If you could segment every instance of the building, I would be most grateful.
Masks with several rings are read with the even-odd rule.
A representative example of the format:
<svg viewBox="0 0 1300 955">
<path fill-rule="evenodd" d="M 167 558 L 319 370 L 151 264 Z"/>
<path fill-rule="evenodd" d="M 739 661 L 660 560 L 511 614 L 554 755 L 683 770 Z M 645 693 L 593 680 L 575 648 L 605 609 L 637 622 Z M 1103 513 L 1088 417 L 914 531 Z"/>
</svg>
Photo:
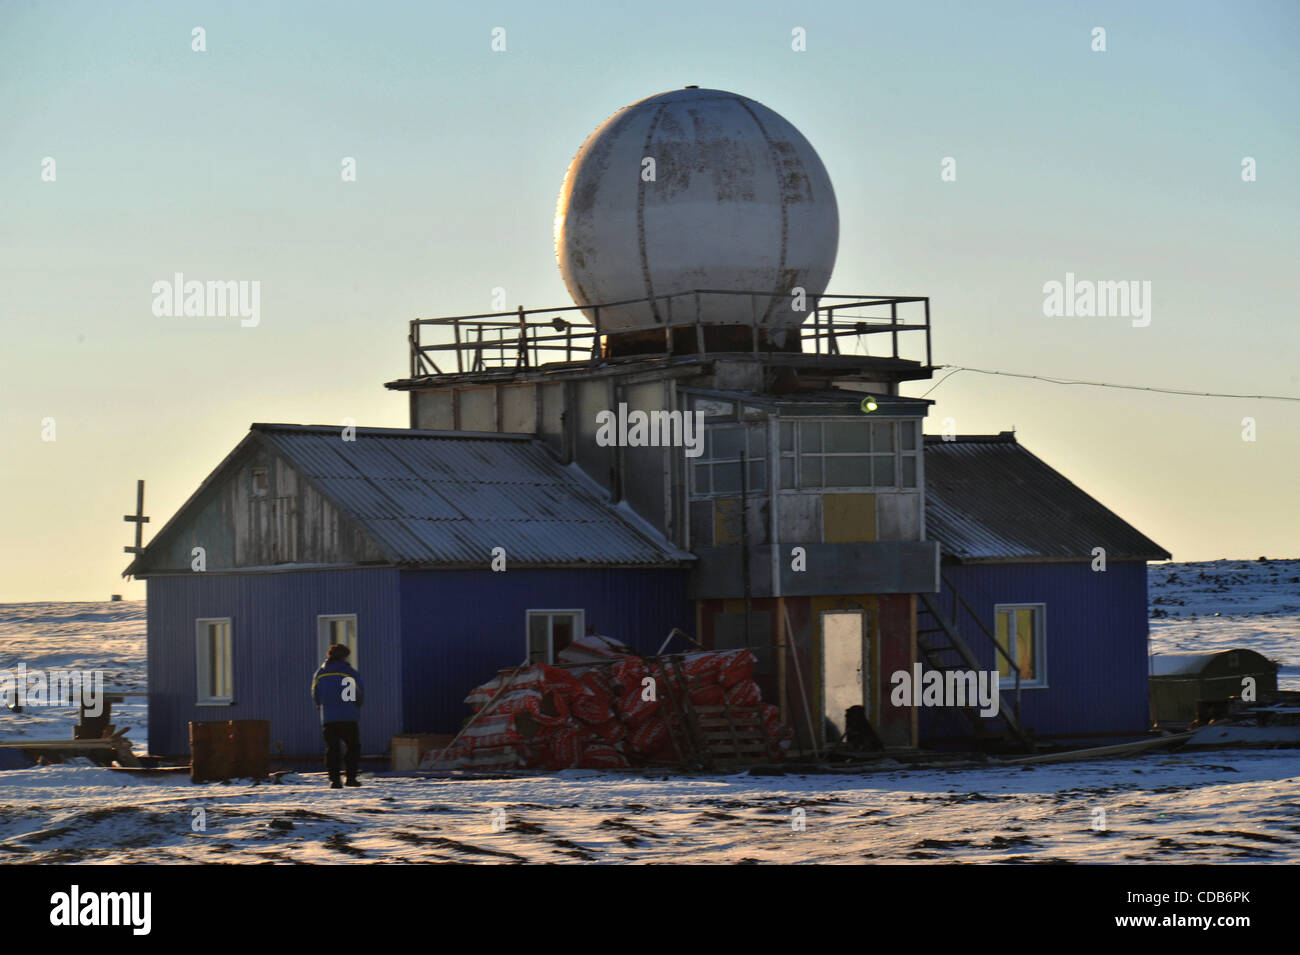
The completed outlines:
<svg viewBox="0 0 1300 955">
<path fill-rule="evenodd" d="M 925 439 L 927 531 L 942 549 L 941 592 L 926 601 L 920 623 L 922 647 L 943 643 L 945 621 L 963 635 L 980 669 L 999 670 L 1003 699 L 1033 738 L 1086 738 L 1136 734 L 1148 729 L 1147 679 L 1148 639 L 1147 560 L 1168 560 L 1171 555 L 1020 445 L 1011 432 L 996 435 Z M 923 710 L 920 741 L 929 744 L 966 740 L 971 734 L 971 725 L 949 710 Z M 953 663 L 957 655 L 950 651 L 936 656 Z"/>
<path fill-rule="evenodd" d="M 368 752 L 381 752 L 395 732 L 453 731 L 465 713 L 462 696 L 497 670 L 546 653 L 588 623 L 649 653 L 677 626 L 711 649 L 751 648 L 765 700 L 776 703 L 804 749 L 837 745 L 858 706 L 880 745 L 903 748 L 956 735 L 990 745 L 1032 746 L 1032 735 L 1137 731 L 1146 710 L 1145 559 L 1168 555 L 1008 439 L 970 439 L 934 446 L 921 435 L 931 401 L 900 395 L 900 384 L 931 378 L 930 301 L 923 297 L 826 294 L 837 250 L 838 213 L 828 174 L 808 141 L 772 110 L 736 94 L 690 87 L 631 104 L 584 142 L 565 178 L 556 217 L 557 260 L 576 305 L 411 321 L 408 375 L 386 386 L 408 396 L 411 431 L 356 429 L 257 425 L 127 571 L 148 579 L 151 748 L 181 753 L 186 720 L 249 717 L 272 719 L 272 739 L 286 754 L 315 749 L 314 714 L 299 689 L 329 640 L 354 639 L 371 696 L 362 738 Z M 1000 716 L 942 719 L 890 700 L 894 674 L 913 669 L 999 669 Z M 1022 605 L 1053 674 L 1049 686 L 1016 686 L 1019 610 Z M 1111 548 L 1107 573 L 1092 574 L 1086 562 L 1094 547 Z M 1005 617 L 1002 654 L 992 633 Z M 501 548 L 508 570 L 492 569 Z"/>
<path fill-rule="evenodd" d="M 625 509 L 613 508 L 582 474 L 562 467 L 533 438 L 514 436 L 258 424 L 220 464 L 127 569 L 147 581 L 150 750 L 173 757 L 187 753 L 189 720 L 270 719 L 273 753 L 291 758 L 313 753 L 320 748 L 320 727 L 309 693 L 311 677 L 331 642 L 349 643 L 366 686 L 362 740 L 366 753 L 384 753 L 392 736 L 408 729 L 454 733 L 465 714 L 464 693 L 498 668 L 532 660 L 549 660 L 588 625 L 623 638 L 645 653 L 654 652 L 672 628 L 690 620 L 685 568 L 693 560 Z"/>
<path fill-rule="evenodd" d="M 422 372 L 388 386 L 409 393 L 413 428 L 534 433 L 564 462 L 593 477 L 614 501 L 638 513 L 672 544 L 695 555 L 687 586 L 695 605 L 692 630 L 706 646 L 755 648 L 765 698 L 784 707 L 806 746 L 812 743 L 807 713 L 816 714 L 817 744 L 840 738 L 846 708 L 864 704 L 879 736 L 890 746 L 914 745 L 913 715 L 883 705 L 882 679 L 915 658 L 915 594 L 936 589 L 937 549 L 924 535 L 922 423 L 929 401 L 898 396 L 898 382 L 930 375 L 926 363 L 898 355 L 898 335 L 929 331 L 926 299 L 848 297 L 815 313 L 809 352 L 776 348 L 762 327 L 715 326 L 720 346 L 700 352 L 696 334 L 638 341 L 636 331 L 607 333 L 601 356 L 591 357 L 594 328 L 555 327 L 555 310 L 520 311 L 490 354 L 479 342 L 480 317 L 412 323 L 413 365 Z M 702 416 L 704 441 L 695 458 L 679 443 L 638 446 L 598 441 L 600 413 L 621 408 L 651 416 L 671 413 Z M 540 364 L 541 346 L 565 342 L 564 361 Z M 868 355 L 862 342 L 889 333 L 891 344 L 883 355 Z M 431 330 L 461 345 L 424 345 Z M 434 360 L 448 354 L 459 370 L 443 373 Z M 704 315 L 716 295 L 701 293 Z"/>
</svg>

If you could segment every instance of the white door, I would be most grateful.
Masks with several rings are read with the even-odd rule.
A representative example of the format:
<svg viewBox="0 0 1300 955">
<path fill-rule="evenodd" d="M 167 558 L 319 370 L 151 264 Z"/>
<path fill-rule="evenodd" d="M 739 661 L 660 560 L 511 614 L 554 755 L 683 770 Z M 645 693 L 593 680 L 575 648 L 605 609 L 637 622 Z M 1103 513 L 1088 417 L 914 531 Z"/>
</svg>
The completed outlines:
<svg viewBox="0 0 1300 955">
<path fill-rule="evenodd" d="M 868 706 L 867 698 L 865 613 L 859 611 L 836 611 L 821 613 L 822 646 L 823 710 L 826 743 L 838 742 L 845 731 L 845 711 L 855 705 Z"/>
</svg>

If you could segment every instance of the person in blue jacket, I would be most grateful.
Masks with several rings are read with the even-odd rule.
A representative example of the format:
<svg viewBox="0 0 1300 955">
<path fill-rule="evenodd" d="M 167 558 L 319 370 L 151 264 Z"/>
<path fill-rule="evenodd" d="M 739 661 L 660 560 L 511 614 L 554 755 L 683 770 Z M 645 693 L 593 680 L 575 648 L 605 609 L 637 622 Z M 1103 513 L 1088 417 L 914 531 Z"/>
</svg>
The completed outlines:
<svg viewBox="0 0 1300 955">
<path fill-rule="evenodd" d="M 350 651 L 346 645 L 334 644 L 329 647 L 326 661 L 317 671 L 312 682 L 312 698 L 320 713 L 326 747 L 325 764 L 333 788 L 341 788 L 343 784 L 340 778 L 340 744 L 346 745 L 346 786 L 359 787 L 358 775 L 360 748 L 359 725 L 360 710 L 363 700 L 363 686 L 360 676 L 347 661 Z"/>
</svg>

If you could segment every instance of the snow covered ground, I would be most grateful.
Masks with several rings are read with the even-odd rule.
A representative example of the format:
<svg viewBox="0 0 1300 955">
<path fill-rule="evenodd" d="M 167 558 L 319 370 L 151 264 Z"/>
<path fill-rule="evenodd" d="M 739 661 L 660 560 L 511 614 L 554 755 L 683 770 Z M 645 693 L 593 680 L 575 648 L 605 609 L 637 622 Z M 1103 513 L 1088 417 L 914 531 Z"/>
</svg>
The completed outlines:
<svg viewBox="0 0 1300 955">
<path fill-rule="evenodd" d="M 1278 688 L 1300 690 L 1300 560 L 1246 561 L 1222 560 L 1213 562 L 1152 564 L 1149 569 L 1148 584 L 1151 615 L 1150 636 L 1152 653 L 1193 652 L 1250 648 L 1281 664 Z"/>
<path fill-rule="evenodd" d="M 91 766 L 58 766 L 5 772 L 0 788 L 0 862 L 428 862 L 432 861 L 765 862 L 1295 862 L 1300 860 L 1300 750 L 1177 754 L 1082 764 L 888 772 L 865 775 L 657 777 L 575 771 L 527 779 L 450 781 L 397 778 L 366 779 L 361 790 L 329 790 L 322 775 L 291 776 L 281 785 L 152 783 Z"/>
<path fill-rule="evenodd" d="M 146 690 L 146 606 L 144 600 L 89 603 L 37 603 L 0 605 L 0 670 L 14 672 L 24 663 L 28 672 L 54 670 L 101 671 L 105 689 Z M 77 706 L 26 706 L 21 714 L 8 710 L 11 699 L 0 700 L 0 742 L 27 739 L 71 739 L 78 716 Z M 147 750 L 147 709 L 144 697 L 127 697 L 111 711 L 116 729 L 130 728 L 127 734 L 137 751 Z"/>
<path fill-rule="evenodd" d="M 280 783 L 191 786 L 185 778 L 151 781 L 84 764 L 0 771 L 0 862 L 264 862 L 525 861 L 680 862 L 1300 862 L 1300 750 L 1158 753 L 1136 758 L 1022 768 L 992 765 L 962 769 L 895 769 L 855 775 L 665 777 L 578 771 L 530 778 L 450 781 L 395 777 L 367 778 L 361 790 L 329 790 L 319 774 L 288 776 Z M 1247 646 L 1283 663 L 1282 685 L 1300 689 L 1300 561 L 1220 561 L 1151 566 L 1152 652 L 1182 652 Z M 144 604 L 121 603 L 0 605 L 0 668 L 101 668 L 111 686 L 141 690 L 145 686 Z M 32 708 L 19 715 L 0 709 L 0 738 L 70 738 L 75 711 Z M 138 699 L 113 712 L 140 749 L 145 739 L 144 706 Z"/>
</svg>

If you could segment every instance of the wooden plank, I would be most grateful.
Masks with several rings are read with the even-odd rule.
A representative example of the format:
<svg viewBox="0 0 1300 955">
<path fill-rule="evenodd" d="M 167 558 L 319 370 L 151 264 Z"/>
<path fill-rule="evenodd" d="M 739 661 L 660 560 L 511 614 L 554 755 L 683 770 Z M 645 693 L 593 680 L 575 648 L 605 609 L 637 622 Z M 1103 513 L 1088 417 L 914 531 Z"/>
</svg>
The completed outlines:
<svg viewBox="0 0 1300 955">
<path fill-rule="evenodd" d="M 1300 746 L 1300 726 L 1281 723 L 1258 726 L 1223 723 L 1217 723 L 1196 729 L 1186 745 L 1190 747 L 1219 746 L 1250 747 L 1254 746 L 1291 748 Z"/>
<path fill-rule="evenodd" d="M 1118 744 L 1051 754 L 1045 754 L 1002 761 L 1002 765 L 1020 765 L 1049 763 L 1104 758 L 1129 755 L 1151 750 L 1177 745 L 1191 738 L 1195 732 L 1189 732 L 1169 736 L 1123 744 Z"/>
<path fill-rule="evenodd" d="M 703 732 L 706 738 L 713 740 L 737 739 L 745 741 L 763 738 L 757 727 L 749 728 L 748 732 L 737 734 L 732 731 L 730 727 L 712 727 Z"/>
<path fill-rule="evenodd" d="M 34 740 L 0 743 L 1 748 L 21 750 L 29 755 L 67 757 L 83 756 L 103 765 L 115 761 L 124 766 L 140 766 L 140 762 L 133 752 L 129 741 L 119 735 L 95 740 Z"/>
<path fill-rule="evenodd" d="M 128 766 L 118 765 L 106 767 L 112 771 L 131 774 L 142 777 L 160 777 L 164 779 L 182 774 L 187 774 L 191 771 L 189 766 L 150 766 L 136 765 Z"/>
</svg>

